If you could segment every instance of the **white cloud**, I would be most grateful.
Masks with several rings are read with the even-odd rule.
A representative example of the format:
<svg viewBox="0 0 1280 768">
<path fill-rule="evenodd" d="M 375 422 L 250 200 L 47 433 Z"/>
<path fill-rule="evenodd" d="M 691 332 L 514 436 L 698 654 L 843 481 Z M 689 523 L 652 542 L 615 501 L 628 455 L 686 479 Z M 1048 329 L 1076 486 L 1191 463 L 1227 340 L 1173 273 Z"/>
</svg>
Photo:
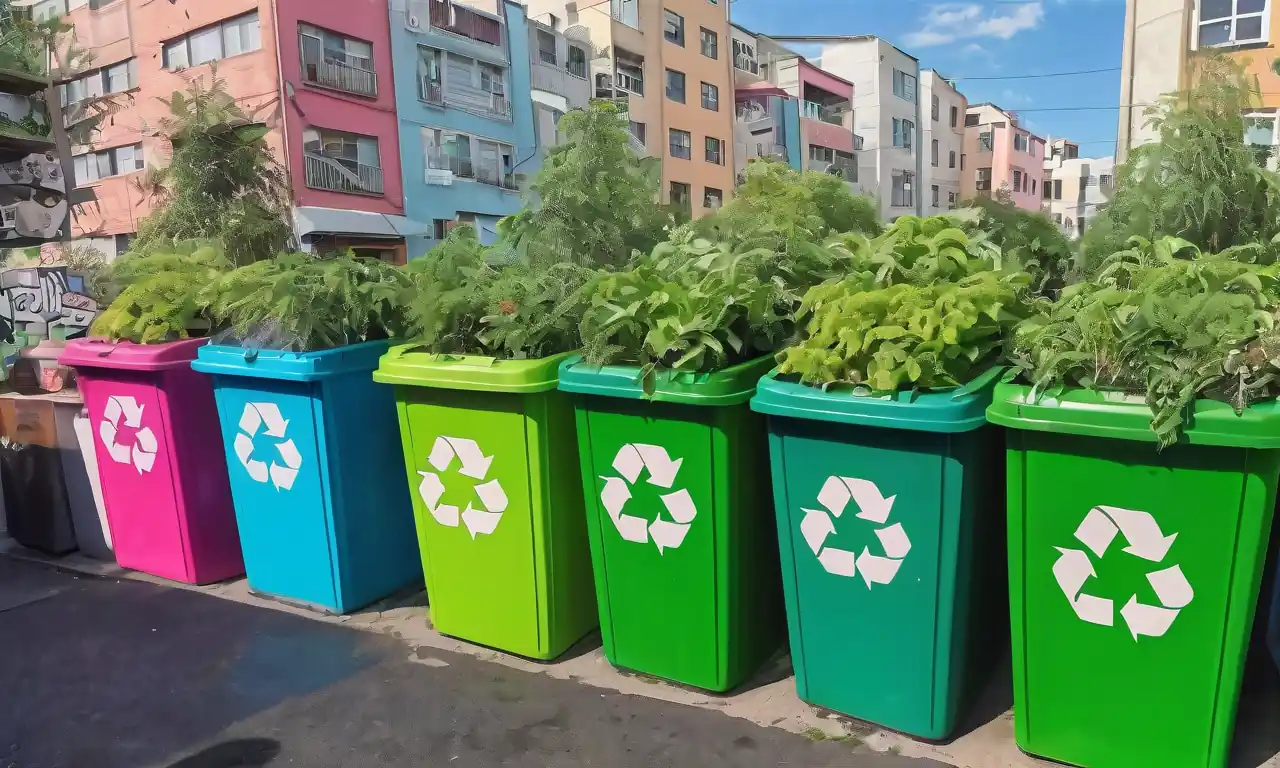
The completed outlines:
<svg viewBox="0 0 1280 768">
<path fill-rule="evenodd" d="M 987 10 L 975 3 L 947 3 L 929 6 L 921 29 L 907 34 L 902 38 L 905 46 L 920 48 L 946 44 L 961 39 L 989 37 L 1008 40 L 1019 32 L 1037 28 L 1044 17 L 1043 0 L 1034 0 L 1014 5 L 1010 9 L 994 8 Z"/>
</svg>

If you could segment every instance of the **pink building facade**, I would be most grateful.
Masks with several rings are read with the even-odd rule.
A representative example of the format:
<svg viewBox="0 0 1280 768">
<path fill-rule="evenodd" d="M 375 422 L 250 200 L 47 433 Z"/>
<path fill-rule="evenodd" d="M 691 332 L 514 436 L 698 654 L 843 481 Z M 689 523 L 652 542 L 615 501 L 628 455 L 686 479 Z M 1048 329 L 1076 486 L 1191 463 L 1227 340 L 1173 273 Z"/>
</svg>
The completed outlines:
<svg viewBox="0 0 1280 768">
<path fill-rule="evenodd" d="M 1018 125 L 1017 115 L 990 104 L 977 104 L 969 107 L 966 118 L 962 159 L 961 188 L 962 198 L 969 199 L 978 196 L 996 196 L 1006 190 L 1015 206 L 1026 210 L 1039 211 L 1041 207 L 1044 177 L 1045 140 Z"/>
</svg>

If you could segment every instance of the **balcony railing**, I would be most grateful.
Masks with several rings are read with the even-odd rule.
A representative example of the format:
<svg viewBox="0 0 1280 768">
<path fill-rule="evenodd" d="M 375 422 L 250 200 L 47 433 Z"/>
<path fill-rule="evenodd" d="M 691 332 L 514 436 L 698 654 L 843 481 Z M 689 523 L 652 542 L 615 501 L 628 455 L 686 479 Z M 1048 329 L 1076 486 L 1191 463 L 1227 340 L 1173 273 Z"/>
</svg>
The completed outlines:
<svg viewBox="0 0 1280 768">
<path fill-rule="evenodd" d="M 785 146 L 774 143 L 756 143 L 752 149 L 756 156 L 767 159 L 774 159 L 785 160 L 787 156 L 787 152 Z"/>
<path fill-rule="evenodd" d="M 429 18 L 432 27 L 482 43 L 501 48 L 503 41 L 503 23 L 497 19 L 478 12 L 466 6 L 457 4 L 448 0 L 429 0 Z"/>
<path fill-rule="evenodd" d="M 432 170 L 450 171 L 455 178 L 473 180 L 478 182 L 511 190 L 518 190 L 514 173 L 503 171 L 496 167 L 479 164 L 470 158 L 462 158 L 439 151 L 429 152 L 427 158 L 428 168 Z"/>
<path fill-rule="evenodd" d="M 352 194 L 381 195 L 384 190 L 382 169 L 375 167 L 308 152 L 305 156 L 305 182 L 308 187 Z"/>
<path fill-rule="evenodd" d="M 759 120 L 768 119 L 770 115 L 767 109 L 758 104 L 752 103 L 739 104 L 736 110 L 736 117 L 738 122 L 753 122 Z"/>
<path fill-rule="evenodd" d="M 801 116 L 805 118 L 817 120 L 831 124 L 838 125 L 842 125 L 842 113 L 838 109 L 824 106 L 815 102 L 807 101 L 803 101 L 801 105 Z"/>
<path fill-rule="evenodd" d="M 864 137 L 856 134 L 853 135 L 854 143 L 853 147 L 855 151 L 862 150 L 864 147 Z"/>
<path fill-rule="evenodd" d="M 350 93 L 373 97 L 377 96 L 378 89 L 376 72 L 372 71 L 372 61 L 364 60 L 366 66 L 356 66 L 326 58 L 321 60 L 316 60 L 313 53 L 309 55 L 304 49 L 302 78 L 307 82 Z"/>
<path fill-rule="evenodd" d="M 557 56 L 554 50 L 539 49 L 539 60 L 543 63 L 555 66 L 557 63 Z"/>
<path fill-rule="evenodd" d="M 759 62 L 755 59 L 742 54 L 734 55 L 734 68 L 756 75 L 760 75 L 760 67 Z"/>
<path fill-rule="evenodd" d="M 566 71 L 571 75 L 581 78 L 587 78 L 587 63 L 584 61 L 568 61 L 566 64 Z"/>
<path fill-rule="evenodd" d="M 420 90 L 420 99 L 427 103 L 436 105 L 443 106 L 444 102 L 444 93 L 441 83 L 424 78 L 419 82 Z"/>
</svg>

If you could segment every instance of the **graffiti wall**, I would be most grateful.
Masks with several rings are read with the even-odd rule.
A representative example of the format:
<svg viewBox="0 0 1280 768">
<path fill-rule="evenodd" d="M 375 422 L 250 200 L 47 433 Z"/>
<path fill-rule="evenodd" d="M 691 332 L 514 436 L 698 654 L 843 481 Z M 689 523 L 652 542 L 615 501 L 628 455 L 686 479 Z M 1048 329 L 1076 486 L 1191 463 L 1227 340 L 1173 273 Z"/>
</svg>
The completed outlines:
<svg viewBox="0 0 1280 768">
<path fill-rule="evenodd" d="M 32 238 L 49 239 L 58 235 L 66 217 L 68 203 L 65 196 L 65 183 L 59 161 L 53 153 L 29 155 L 21 160 L 0 165 L 0 247 L 5 239 Z"/>
<path fill-rule="evenodd" d="M 97 302 L 85 293 L 83 276 L 69 274 L 65 266 L 33 266 L 11 268 L 0 271 L 0 343 L 21 344 L 16 332 L 42 337 L 64 338 L 77 336 L 85 332 L 100 310 Z"/>
</svg>

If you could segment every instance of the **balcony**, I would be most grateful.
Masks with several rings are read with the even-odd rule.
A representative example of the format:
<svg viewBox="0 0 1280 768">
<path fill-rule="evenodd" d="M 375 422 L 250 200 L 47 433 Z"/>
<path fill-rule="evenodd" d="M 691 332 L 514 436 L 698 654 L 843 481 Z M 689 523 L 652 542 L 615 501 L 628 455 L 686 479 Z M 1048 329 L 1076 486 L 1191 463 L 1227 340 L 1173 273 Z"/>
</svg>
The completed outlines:
<svg viewBox="0 0 1280 768">
<path fill-rule="evenodd" d="M 743 54 L 734 55 L 734 67 L 739 70 L 750 73 L 759 77 L 760 71 L 760 67 L 759 63 L 755 58 L 749 57 Z"/>
<path fill-rule="evenodd" d="M 828 173 L 840 177 L 845 181 L 849 183 L 857 183 L 858 179 L 858 171 L 857 166 L 847 161 L 838 161 L 829 166 Z"/>
<path fill-rule="evenodd" d="M 855 151 L 864 150 L 864 137 L 860 135 L 854 134 L 854 143 L 853 147 Z"/>
<path fill-rule="evenodd" d="M 786 162 L 787 158 L 787 151 L 784 145 L 773 143 L 757 143 L 753 146 L 749 147 L 749 151 L 753 152 L 756 157 L 772 160 L 776 160 Z"/>
<path fill-rule="evenodd" d="M 419 83 L 419 97 L 423 102 L 437 106 L 444 106 L 444 92 L 441 83 L 423 77 Z"/>
<path fill-rule="evenodd" d="M 509 190 L 518 190 L 514 173 L 501 171 L 498 167 L 479 164 L 470 158 L 457 157 L 438 150 L 427 153 L 428 183 L 447 185 L 455 178 L 475 181 Z"/>
<path fill-rule="evenodd" d="M 843 125 L 843 111 L 833 107 L 827 107 L 812 101 L 803 101 L 801 104 L 801 117 L 820 121 L 834 125 Z"/>
<path fill-rule="evenodd" d="M 496 18 L 478 12 L 466 6 L 457 4 L 448 0 L 428 0 L 430 25 L 433 28 L 491 46 L 501 48 L 503 44 L 503 35 L 502 22 Z M 410 3 L 411 8 L 421 3 Z"/>
<path fill-rule="evenodd" d="M 380 168 L 357 163 L 351 160 L 335 158 L 310 152 L 305 152 L 305 184 L 311 188 L 351 194 L 372 195 L 383 195 L 383 172 Z"/>
<path fill-rule="evenodd" d="M 302 56 L 302 77 L 305 82 L 361 96 L 376 97 L 378 93 L 377 76 L 373 69 L 372 61 L 348 56 L 355 64 L 340 62 L 327 57 L 318 58 L 304 48 Z"/>
</svg>

